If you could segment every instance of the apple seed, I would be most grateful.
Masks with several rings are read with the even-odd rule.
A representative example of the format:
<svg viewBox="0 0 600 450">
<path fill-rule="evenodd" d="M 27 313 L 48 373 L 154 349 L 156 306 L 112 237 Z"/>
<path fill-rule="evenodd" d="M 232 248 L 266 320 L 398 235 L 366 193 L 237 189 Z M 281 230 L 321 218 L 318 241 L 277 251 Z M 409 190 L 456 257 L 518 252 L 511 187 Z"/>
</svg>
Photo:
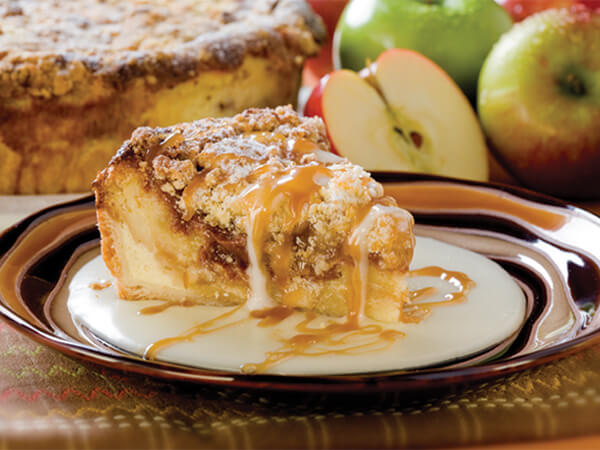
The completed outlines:
<svg viewBox="0 0 600 450">
<path fill-rule="evenodd" d="M 588 92 L 585 85 L 581 78 L 570 72 L 564 79 L 559 80 L 559 86 L 567 93 L 574 96 L 579 97 L 583 96 Z"/>
</svg>

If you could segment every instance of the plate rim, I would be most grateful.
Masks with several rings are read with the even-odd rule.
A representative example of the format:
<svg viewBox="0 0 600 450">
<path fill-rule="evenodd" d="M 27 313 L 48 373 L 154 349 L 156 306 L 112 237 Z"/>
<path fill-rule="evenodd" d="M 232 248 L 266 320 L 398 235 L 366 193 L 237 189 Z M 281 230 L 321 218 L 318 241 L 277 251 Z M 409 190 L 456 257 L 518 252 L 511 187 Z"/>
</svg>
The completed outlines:
<svg viewBox="0 0 600 450">
<path fill-rule="evenodd" d="M 107 354 L 98 348 L 78 342 L 70 342 L 27 321 L 8 307 L 0 296 L 0 317 L 15 330 L 41 343 L 72 357 L 115 369 L 175 380 L 233 387 L 279 391 L 303 391 L 337 393 L 345 392 L 362 393 L 392 391 L 412 391 L 433 389 L 451 385 L 464 384 L 500 377 L 566 357 L 600 341 L 600 328 L 557 344 L 505 360 L 498 360 L 467 367 L 445 367 L 339 375 L 309 375 L 247 374 L 179 365 L 160 361 L 150 361 L 123 354 Z M 449 183 L 486 188 L 511 194 L 528 201 L 564 209 L 571 214 L 582 214 L 600 227 L 600 218 L 589 212 L 565 201 L 520 187 L 500 183 L 472 181 L 432 175 L 391 172 L 372 172 L 373 178 L 382 183 L 391 182 L 399 183 L 420 181 Z M 89 195 L 48 206 L 29 215 L 0 233 L 0 242 L 10 235 L 18 232 L 18 236 L 8 250 L 17 243 L 24 232 L 46 215 L 56 213 L 63 209 L 78 207 L 94 207 L 94 195 Z M 0 256 L 1 264 L 8 253 L 4 250 Z"/>
</svg>

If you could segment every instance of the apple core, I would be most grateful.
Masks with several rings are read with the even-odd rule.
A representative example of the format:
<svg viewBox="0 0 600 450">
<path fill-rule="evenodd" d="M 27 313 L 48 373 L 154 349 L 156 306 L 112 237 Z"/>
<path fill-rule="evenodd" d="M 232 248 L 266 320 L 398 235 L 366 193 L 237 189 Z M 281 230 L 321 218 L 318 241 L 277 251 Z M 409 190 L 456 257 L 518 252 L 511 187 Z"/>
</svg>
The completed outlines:
<svg viewBox="0 0 600 450">
<path fill-rule="evenodd" d="M 435 160 L 431 156 L 431 140 L 427 137 L 427 133 L 419 123 L 411 119 L 396 109 L 392 108 L 385 102 L 385 98 L 381 98 L 388 107 L 392 125 L 391 140 L 391 146 L 417 170 L 427 173 L 436 173 Z"/>
<path fill-rule="evenodd" d="M 371 171 L 398 171 L 421 172 L 484 181 L 488 179 L 488 163 L 487 150 L 482 132 L 474 112 L 466 97 L 456 84 L 442 69 L 430 60 L 414 51 L 403 49 L 390 49 L 381 54 L 375 63 L 357 73 L 347 70 L 338 70 L 323 78 L 313 91 L 306 105 L 305 114 L 320 116 L 324 120 L 332 147 L 341 156 L 345 157 Z"/>
</svg>

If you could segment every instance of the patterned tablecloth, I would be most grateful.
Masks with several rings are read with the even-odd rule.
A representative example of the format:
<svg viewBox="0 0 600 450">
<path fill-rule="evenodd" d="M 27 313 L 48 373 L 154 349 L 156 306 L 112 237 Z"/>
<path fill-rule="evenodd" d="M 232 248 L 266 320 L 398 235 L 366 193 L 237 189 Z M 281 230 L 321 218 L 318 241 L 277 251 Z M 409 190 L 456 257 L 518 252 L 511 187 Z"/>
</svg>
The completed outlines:
<svg viewBox="0 0 600 450">
<path fill-rule="evenodd" d="M 416 447 L 451 446 L 561 438 L 600 432 L 600 345 L 553 363 L 489 382 L 412 394 L 338 395 L 252 391 L 167 381 L 108 369 L 73 359 L 36 343 L 0 321 L 0 448 L 42 447 L 47 448 L 259 448 L 317 448 Z"/>
</svg>

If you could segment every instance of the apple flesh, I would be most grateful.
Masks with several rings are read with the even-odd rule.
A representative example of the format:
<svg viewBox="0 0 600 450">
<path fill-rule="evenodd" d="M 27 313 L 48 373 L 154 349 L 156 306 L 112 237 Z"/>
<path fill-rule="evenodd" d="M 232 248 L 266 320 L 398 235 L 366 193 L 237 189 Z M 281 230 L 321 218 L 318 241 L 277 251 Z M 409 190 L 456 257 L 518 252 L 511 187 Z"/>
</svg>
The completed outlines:
<svg viewBox="0 0 600 450">
<path fill-rule="evenodd" d="M 529 17 L 503 36 L 488 57 L 483 67 L 479 84 L 478 110 L 483 127 L 498 158 L 515 178 L 528 187 L 547 193 L 568 198 L 600 198 L 600 51 L 600 13 L 583 8 L 544 11 Z"/>
<path fill-rule="evenodd" d="M 488 176 L 487 148 L 477 118 L 468 101 L 460 89 L 440 67 L 418 53 L 403 49 L 392 49 L 382 53 L 375 63 L 359 74 L 348 70 L 339 70 L 324 78 L 314 90 L 305 108 L 305 115 L 316 115 L 323 118 L 334 151 L 370 171 L 405 171 L 435 174 L 475 180 L 486 180 Z"/>
</svg>

